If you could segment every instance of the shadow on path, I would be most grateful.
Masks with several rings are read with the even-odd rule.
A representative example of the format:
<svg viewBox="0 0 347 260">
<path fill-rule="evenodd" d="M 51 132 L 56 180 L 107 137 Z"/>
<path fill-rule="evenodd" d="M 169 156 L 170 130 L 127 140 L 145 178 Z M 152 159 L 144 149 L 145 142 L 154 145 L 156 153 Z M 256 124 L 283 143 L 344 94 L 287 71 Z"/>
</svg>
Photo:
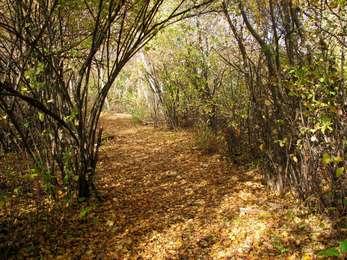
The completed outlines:
<svg viewBox="0 0 347 260">
<path fill-rule="evenodd" d="M 128 117 L 105 116 L 103 120 L 106 131 L 106 136 L 100 156 L 97 185 L 104 198 L 102 202 L 88 202 L 69 209 L 56 208 L 36 214 L 29 212 L 22 214 L 16 223 L 6 224 L 10 232 L 15 232 L 11 249 L 8 254 L 16 254 L 20 251 L 22 255 L 70 258 L 122 259 L 126 258 L 165 259 L 210 259 L 234 257 L 267 257 L 294 254 L 298 256 L 311 251 L 313 242 L 317 248 L 322 245 L 316 241 L 329 239 L 331 228 L 325 220 L 307 214 L 296 206 L 287 198 L 279 198 L 267 190 L 260 182 L 260 175 L 256 170 L 244 172 L 229 164 L 219 155 L 204 155 L 195 149 L 190 133 L 181 131 L 174 132 L 133 125 Z M 75 217 L 85 211 L 85 218 Z M 30 230 L 28 223 L 35 225 L 35 229 Z"/>
</svg>

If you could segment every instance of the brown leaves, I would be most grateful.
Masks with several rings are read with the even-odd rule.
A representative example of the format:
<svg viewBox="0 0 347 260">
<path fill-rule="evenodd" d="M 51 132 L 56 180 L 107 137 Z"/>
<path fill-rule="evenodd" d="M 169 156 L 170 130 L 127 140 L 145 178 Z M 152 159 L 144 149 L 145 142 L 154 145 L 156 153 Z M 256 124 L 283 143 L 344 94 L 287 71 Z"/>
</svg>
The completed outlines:
<svg viewBox="0 0 347 260">
<path fill-rule="evenodd" d="M 216 259 L 232 257 L 246 257 L 301 256 L 323 246 L 332 228 L 328 221 L 321 216 L 311 215 L 301 209 L 291 197 L 281 199 L 268 192 L 260 182 L 259 172 L 255 171 L 242 171 L 232 168 L 220 155 L 204 155 L 194 150 L 190 133 L 181 131 L 173 132 L 163 131 L 144 126 L 134 126 L 125 118 L 107 117 L 103 119 L 108 136 L 113 136 L 112 140 L 105 142 L 100 157 L 97 186 L 105 199 L 101 202 L 86 202 L 66 208 L 63 204 L 51 206 L 47 204 L 38 209 L 31 209 L 30 202 L 18 204 L 13 201 L 11 214 L 2 211 L 0 217 L 1 223 L 11 230 L 9 237 L 13 250 L 9 253 L 13 256 L 26 257 L 40 256 L 61 259 L 76 258 L 89 259 L 93 257 L 109 259 L 120 259 L 141 257 L 145 259 L 193 259 L 197 258 Z M 14 221 L 19 212 L 23 212 L 22 219 Z M 82 211 L 84 220 L 80 221 Z"/>
</svg>

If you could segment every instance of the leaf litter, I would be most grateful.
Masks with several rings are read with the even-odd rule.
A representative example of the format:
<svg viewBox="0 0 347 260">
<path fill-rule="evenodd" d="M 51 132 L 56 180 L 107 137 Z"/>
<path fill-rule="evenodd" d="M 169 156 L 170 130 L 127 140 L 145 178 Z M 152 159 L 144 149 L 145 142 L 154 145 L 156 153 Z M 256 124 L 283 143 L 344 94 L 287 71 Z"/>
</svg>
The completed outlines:
<svg viewBox="0 0 347 260">
<path fill-rule="evenodd" d="M 293 259 L 300 258 L 313 259 L 317 251 L 335 243 L 343 234 L 337 232 L 331 219 L 307 209 L 289 194 L 278 196 L 262 184 L 259 169 L 244 169 L 231 164 L 220 154 L 209 155 L 199 152 L 196 148 L 190 131 L 171 131 L 133 124 L 128 116 L 107 114 L 101 119 L 106 131 L 97 171 L 97 186 L 104 199 L 100 202 L 93 200 L 68 206 L 61 202 L 55 202 L 26 193 L 14 195 L 8 190 L 6 203 L 2 205 L 0 213 L 0 255 L 9 258 L 35 258 L 40 256 L 46 259 L 200 259 L 238 259 L 271 258 L 275 257 Z M 6 161 L 0 161 L 0 169 L 4 169 Z"/>
</svg>

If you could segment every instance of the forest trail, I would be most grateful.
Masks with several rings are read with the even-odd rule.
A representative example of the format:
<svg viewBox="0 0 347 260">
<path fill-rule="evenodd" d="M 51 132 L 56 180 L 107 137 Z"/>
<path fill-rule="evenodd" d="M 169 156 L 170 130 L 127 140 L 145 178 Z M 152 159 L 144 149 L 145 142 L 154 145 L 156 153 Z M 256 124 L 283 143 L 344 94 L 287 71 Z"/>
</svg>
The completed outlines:
<svg viewBox="0 0 347 260">
<path fill-rule="evenodd" d="M 307 213 L 304 209 L 295 208 L 295 202 L 288 198 L 280 199 L 261 184 L 260 174 L 255 170 L 242 171 L 233 166 L 219 154 L 211 155 L 203 154 L 195 148 L 191 133 L 184 131 L 175 132 L 156 129 L 150 126 L 134 125 L 129 117 L 117 115 L 113 116 L 107 115 L 103 121 L 108 138 L 101 152 L 98 188 L 105 193 L 105 205 L 97 210 L 103 217 L 103 227 L 109 234 L 102 243 L 98 242 L 100 252 L 106 249 L 105 256 L 112 257 L 132 257 L 141 256 L 147 259 L 181 259 L 241 257 L 256 256 L 256 257 L 290 255 L 296 252 L 296 256 L 310 254 L 317 243 L 317 239 L 323 239 L 330 231 L 329 223 Z"/>
<path fill-rule="evenodd" d="M 330 222 L 319 215 L 310 214 L 289 197 L 280 198 L 271 192 L 261 184 L 260 174 L 255 170 L 241 170 L 227 162 L 222 156 L 217 154 L 211 155 L 203 154 L 195 148 L 192 134 L 188 131 L 170 131 L 134 124 L 129 116 L 105 114 L 102 118 L 102 123 L 105 129 L 105 136 L 100 154 L 97 178 L 97 187 L 104 199 L 100 202 L 93 201 L 83 202 L 67 208 L 55 206 L 37 207 L 40 213 L 34 213 L 35 204 L 23 196 L 12 198 L 16 208 L 9 206 L 6 213 L 0 215 L 1 223 L 8 223 L 8 241 L 11 241 L 7 254 L 21 256 L 25 258 L 41 255 L 45 259 L 150 259 L 201 259 L 260 258 L 313 256 L 314 251 L 323 247 L 326 240 L 331 243 L 333 234 Z"/>
</svg>

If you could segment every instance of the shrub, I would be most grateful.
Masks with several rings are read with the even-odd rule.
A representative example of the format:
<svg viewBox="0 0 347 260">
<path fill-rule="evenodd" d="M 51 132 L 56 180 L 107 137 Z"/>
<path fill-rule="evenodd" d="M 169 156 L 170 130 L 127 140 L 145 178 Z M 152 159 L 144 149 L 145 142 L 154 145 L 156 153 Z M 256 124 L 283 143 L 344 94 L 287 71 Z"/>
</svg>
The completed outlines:
<svg viewBox="0 0 347 260">
<path fill-rule="evenodd" d="M 204 124 L 199 124 L 195 126 L 194 131 L 194 137 L 195 143 L 198 149 L 209 154 L 219 152 L 225 148 L 225 143 L 224 145 L 223 139 L 220 135 Z"/>
</svg>

